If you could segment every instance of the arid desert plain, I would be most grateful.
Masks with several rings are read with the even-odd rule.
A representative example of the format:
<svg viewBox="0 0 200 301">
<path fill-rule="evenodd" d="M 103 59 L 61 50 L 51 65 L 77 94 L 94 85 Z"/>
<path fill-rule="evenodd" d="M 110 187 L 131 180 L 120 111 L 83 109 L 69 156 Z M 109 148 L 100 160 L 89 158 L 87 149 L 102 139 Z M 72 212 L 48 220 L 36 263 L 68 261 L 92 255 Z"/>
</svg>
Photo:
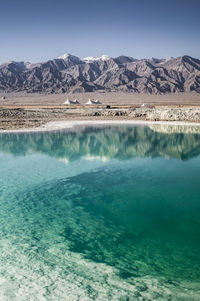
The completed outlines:
<svg viewBox="0 0 200 301">
<path fill-rule="evenodd" d="M 53 121 L 92 120 L 130 120 L 159 121 L 193 122 L 197 123 L 200 122 L 200 94 L 194 93 L 184 93 L 174 94 L 156 95 L 125 93 L 116 93 L 88 93 L 66 94 L 38 94 L 16 93 L 0 93 L 0 130 L 11 130 L 31 128 L 36 128 Z M 67 105 L 63 103 L 68 99 L 76 99 L 81 103 L 78 105 Z M 97 105 L 86 105 L 87 99 L 98 99 L 101 104 Z"/>
</svg>

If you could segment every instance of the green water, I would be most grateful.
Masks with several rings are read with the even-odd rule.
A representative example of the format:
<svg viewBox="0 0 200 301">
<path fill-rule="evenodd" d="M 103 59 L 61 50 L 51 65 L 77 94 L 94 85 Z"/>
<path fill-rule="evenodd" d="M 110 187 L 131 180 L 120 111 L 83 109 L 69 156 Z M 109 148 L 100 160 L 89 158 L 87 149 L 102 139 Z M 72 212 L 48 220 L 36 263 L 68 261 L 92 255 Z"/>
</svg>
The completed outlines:
<svg viewBox="0 0 200 301">
<path fill-rule="evenodd" d="M 200 133 L 178 133 L 172 128 L 170 134 L 165 130 L 156 131 L 147 126 L 126 126 L 76 128 L 71 132 L 0 134 L 0 301 L 83 300 L 200 300 Z"/>
</svg>

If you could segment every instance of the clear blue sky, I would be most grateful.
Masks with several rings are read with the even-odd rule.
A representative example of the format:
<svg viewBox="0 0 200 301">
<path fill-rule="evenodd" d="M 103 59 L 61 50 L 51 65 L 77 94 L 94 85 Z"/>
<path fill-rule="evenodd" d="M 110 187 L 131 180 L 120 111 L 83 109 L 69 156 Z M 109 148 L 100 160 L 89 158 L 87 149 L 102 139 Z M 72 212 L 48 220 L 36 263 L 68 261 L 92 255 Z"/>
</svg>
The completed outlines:
<svg viewBox="0 0 200 301">
<path fill-rule="evenodd" d="M 98 56 L 103 54 L 107 54 L 111 56 L 117 56 L 123 54 L 137 58 L 150 57 L 163 57 L 178 56 L 187 54 L 200 59 L 200 0 L 106 0 L 70 0 L 11 0 L 0 2 L 0 9 L 1 13 L 0 22 L 0 63 L 11 60 L 23 60 L 33 62 L 42 61 L 56 57 L 66 52 L 82 57 L 91 55 Z"/>
</svg>

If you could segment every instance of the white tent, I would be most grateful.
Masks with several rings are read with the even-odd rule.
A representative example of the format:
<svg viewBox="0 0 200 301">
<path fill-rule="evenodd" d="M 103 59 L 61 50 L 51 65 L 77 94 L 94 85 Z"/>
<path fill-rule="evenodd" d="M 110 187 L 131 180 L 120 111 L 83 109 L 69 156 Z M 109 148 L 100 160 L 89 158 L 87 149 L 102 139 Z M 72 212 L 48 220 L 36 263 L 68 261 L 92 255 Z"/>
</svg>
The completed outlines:
<svg viewBox="0 0 200 301">
<path fill-rule="evenodd" d="M 74 100 L 73 101 L 72 99 L 71 104 L 80 104 L 80 102 L 76 99 Z"/>
<path fill-rule="evenodd" d="M 87 103 L 86 101 L 86 105 L 89 104 L 89 105 L 94 103 L 93 102 L 93 101 L 89 99 Z"/>
<path fill-rule="evenodd" d="M 74 104 L 81 104 L 77 101 L 79 100 L 71 100 L 67 99 L 63 104 L 69 104 L 67 105 Z"/>
<path fill-rule="evenodd" d="M 62 104 L 72 104 L 74 103 L 70 100 L 68 99 Z"/>
<path fill-rule="evenodd" d="M 98 100 L 93 100 L 89 99 L 87 103 L 85 104 L 88 105 L 100 104 L 102 103 Z"/>
<path fill-rule="evenodd" d="M 93 101 L 97 104 L 101 104 L 102 103 L 98 100 Z"/>
</svg>

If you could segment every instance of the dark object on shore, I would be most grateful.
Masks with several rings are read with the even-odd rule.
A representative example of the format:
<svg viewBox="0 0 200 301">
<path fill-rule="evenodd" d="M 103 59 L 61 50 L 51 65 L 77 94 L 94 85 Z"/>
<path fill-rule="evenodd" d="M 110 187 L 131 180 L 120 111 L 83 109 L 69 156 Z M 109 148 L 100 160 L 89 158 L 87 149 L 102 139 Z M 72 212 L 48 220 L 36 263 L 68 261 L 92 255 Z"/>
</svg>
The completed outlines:
<svg viewBox="0 0 200 301">
<path fill-rule="evenodd" d="M 111 109 L 111 107 L 112 106 L 108 105 L 107 104 L 106 109 Z"/>
<path fill-rule="evenodd" d="M 100 116 L 102 115 L 98 112 L 95 112 L 91 115 L 94 116 Z"/>
</svg>

